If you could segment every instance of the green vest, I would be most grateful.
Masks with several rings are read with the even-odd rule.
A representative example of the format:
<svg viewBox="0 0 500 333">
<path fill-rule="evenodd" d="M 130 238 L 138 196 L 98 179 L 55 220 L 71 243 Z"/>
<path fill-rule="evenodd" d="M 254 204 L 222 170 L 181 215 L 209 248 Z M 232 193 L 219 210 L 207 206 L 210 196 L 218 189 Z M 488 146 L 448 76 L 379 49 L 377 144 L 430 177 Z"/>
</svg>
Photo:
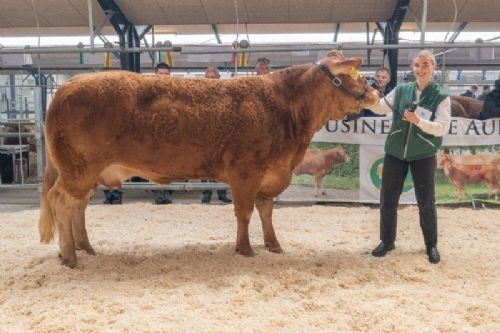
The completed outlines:
<svg viewBox="0 0 500 333">
<path fill-rule="evenodd" d="M 393 111 L 393 116 L 391 129 L 385 144 L 385 152 L 401 160 L 411 161 L 426 158 L 434 155 L 441 146 L 442 142 L 442 137 L 437 137 L 424 132 L 418 127 L 403 120 L 404 111 L 406 106 L 416 99 L 416 83 L 414 82 L 396 87 Z M 449 96 L 432 81 L 422 92 L 419 100 L 417 104 L 422 107 L 432 112 L 431 121 L 435 119 L 435 115 L 438 105 Z"/>
</svg>

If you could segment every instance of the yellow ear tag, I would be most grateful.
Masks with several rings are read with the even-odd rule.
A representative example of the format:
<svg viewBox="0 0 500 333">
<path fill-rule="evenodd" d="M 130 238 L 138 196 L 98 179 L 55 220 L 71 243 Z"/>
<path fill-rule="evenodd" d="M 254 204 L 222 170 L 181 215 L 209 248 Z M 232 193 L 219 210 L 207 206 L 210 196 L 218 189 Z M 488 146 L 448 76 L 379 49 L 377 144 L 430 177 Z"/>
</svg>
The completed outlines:
<svg viewBox="0 0 500 333">
<path fill-rule="evenodd" d="M 359 72 L 355 67 L 351 67 L 350 71 L 349 72 L 349 76 L 350 74 L 351 78 L 356 79 L 359 77 Z"/>
</svg>

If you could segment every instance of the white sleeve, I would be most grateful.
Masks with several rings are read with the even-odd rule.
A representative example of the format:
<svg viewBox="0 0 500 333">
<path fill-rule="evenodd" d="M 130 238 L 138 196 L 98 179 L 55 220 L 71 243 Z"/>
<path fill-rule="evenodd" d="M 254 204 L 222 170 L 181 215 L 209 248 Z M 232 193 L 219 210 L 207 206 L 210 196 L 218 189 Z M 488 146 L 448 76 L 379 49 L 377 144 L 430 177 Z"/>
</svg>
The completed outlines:
<svg viewBox="0 0 500 333">
<path fill-rule="evenodd" d="M 389 94 L 384 97 L 380 99 L 380 104 L 376 105 L 377 106 L 370 107 L 370 110 L 374 111 L 375 113 L 383 115 L 392 112 L 392 108 L 391 108 L 394 104 L 395 94 L 395 90 L 397 89 L 393 89 Z"/>
<path fill-rule="evenodd" d="M 436 137 L 443 136 L 448 133 L 450 127 L 451 119 L 451 100 L 449 96 L 438 105 L 435 115 L 435 119 L 432 121 L 421 118 L 417 126 L 423 131 Z"/>
</svg>

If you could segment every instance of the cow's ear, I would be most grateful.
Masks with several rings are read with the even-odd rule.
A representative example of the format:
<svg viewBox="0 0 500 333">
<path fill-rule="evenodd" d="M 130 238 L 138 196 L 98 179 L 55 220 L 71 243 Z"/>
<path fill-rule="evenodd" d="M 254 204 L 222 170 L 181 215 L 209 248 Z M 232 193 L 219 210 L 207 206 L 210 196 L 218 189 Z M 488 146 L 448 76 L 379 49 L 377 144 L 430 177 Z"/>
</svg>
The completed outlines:
<svg viewBox="0 0 500 333">
<path fill-rule="evenodd" d="M 346 59 L 342 53 L 340 51 L 336 50 L 333 50 L 329 52 L 326 57 L 330 60 L 332 60 L 335 62 L 340 62 L 345 60 Z"/>
<path fill-rule="evenodd" d="M 353 70 L 353 69 L 358 70 L 361 66 L 362 62 L 362 58 L 350 58 L 335 64 L 332 69 L 332 73 L 336 75 L 340 74 L 344 74 L 348 75 L 352 74 Z"/>
</svg>

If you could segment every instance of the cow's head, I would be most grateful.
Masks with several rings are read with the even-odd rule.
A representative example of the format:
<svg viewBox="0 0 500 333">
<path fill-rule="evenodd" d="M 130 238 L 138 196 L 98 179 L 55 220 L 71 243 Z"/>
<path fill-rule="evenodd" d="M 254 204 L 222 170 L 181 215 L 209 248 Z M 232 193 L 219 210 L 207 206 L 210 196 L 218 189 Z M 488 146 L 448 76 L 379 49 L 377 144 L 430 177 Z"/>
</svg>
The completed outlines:
<svg viewBox="0 0 500 333">
<path fill-rule="evenodd" d="M 349 113 L 358 112 L 362 109 L 371 107 L 379 103 L 379 97 L 376 91 L 368 85 L 365 78 L 359 74 L 359 69 L 362 63 L 362 59 L 357 57 L 353 58 L 345 58 L 339 51 L 330 51 L 326 57 L 319 62 L 319 66 L 324 73 L 325 77 L 331 82 L 329 89 L 334 90 L 337 96 L 336 100 L 337 108 L 340 108 L 345 114 Z M 324 93 L 333 93 L 327 91 Z"/>
<path fill-rule="evenodd" d="M 437 168 L 439 169 L 443 169 L 447 168 L 453 163 L 452 156 L 448 154 L 442 152 L 438 152 L 436 155 L 437 159 Z"/>
<path fill-rule="evenodd" d="M 330 165 L 338 163 L 346 163 L 350 161 L 350 157 L 346 152 L 341 146 L 336 146 L 336 147 L 328 149 L 325 152 L 325 158 Z"/>
</svg>

